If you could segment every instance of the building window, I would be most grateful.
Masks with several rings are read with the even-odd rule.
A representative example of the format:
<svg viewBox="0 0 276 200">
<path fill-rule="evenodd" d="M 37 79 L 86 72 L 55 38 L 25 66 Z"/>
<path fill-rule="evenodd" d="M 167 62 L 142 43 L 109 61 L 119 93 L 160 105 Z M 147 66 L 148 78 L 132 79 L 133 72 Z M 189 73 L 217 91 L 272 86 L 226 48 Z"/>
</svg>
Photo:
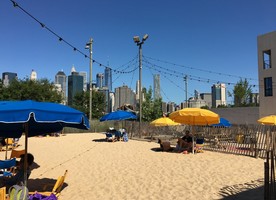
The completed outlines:
<svg viewBox="0 0 276 200">
<path fill-rule="evenodd" d="M 267 51 L 263 51 L 263 69 L 267 69 L 271 68 L 271 50 L 265 50 Z"/>
<path fill-rule="evenodd" d="M 273 96 L 273 92 L 272 88 L 273 90 L 272 85 L 272 77 L 266 77 L 268 78 L 264 78 L 264 94 L 265 92 L 264 96 Z"/>
</svg>

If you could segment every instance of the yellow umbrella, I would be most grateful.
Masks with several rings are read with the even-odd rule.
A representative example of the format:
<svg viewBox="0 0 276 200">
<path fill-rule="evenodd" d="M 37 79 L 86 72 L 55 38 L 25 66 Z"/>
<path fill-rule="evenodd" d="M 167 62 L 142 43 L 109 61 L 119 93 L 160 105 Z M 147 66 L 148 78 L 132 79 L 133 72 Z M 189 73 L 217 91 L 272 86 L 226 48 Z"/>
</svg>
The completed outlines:
<svg viewBox="0 0 276 200">
<path fill-rule="evenodd" d="M 151 122 L 150 125 L 155 126 L 171 126 L 180 125 L 180 123 L 175 122 L 170 119 L 171 118 L 166 117 L 163 117 L 159 118 Z"/>
<path fill-rule="evenodd" d="M 264 125 L 276 125 L 276 115 L 268 115 L 270 116 L 266 116 L 264 117 L 259 119 L 258 122 Z"/>
<path fill-rule="evenodd" d="M 169 118 L 176 122 L 183 124 L 192 125 L 206 125 L 217 124 L 220 122 L 220 118 L 219 115 L 211 111 L 206 109 L 194 108 L 185 108 L 171 113 L 169 116 Z"/>
<path fill-rule="evenodd" d="M 169 118 L 176 122 L 183 124 L 192 125 L 206 125 L 217 124 L 220 122 L 220 118 L 219 115 L 211 111 L 206 109 L 194 108 L 185 108 L 171 113 L 169 116 Z M 194 145 L 192 145 L 192 151 L 194 154 Z M 192 137 L 193 139 L 193 144 L 194 142 L 194 137 Z M 192 129 L 192 133 L 194 134 L 193 131 Z"/>
</svg>

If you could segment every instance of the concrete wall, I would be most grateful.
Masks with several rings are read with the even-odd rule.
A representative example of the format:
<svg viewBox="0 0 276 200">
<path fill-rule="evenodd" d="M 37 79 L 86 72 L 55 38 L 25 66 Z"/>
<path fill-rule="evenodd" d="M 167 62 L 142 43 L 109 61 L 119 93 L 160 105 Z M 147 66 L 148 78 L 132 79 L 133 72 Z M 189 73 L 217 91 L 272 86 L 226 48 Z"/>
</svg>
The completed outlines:
<svg viewBox="0 0 276 200">
<path fill-rule="evenodd" d="M 257 121 L 259 118 L 259 107 L 239 107 L 235 108 L 215 108 L 209 109 L 212 111 L 220 115 L 220 117 L 222 117 L 231 122 L 229 123 L 236 124 L 258 124 Z"/>
</svg>

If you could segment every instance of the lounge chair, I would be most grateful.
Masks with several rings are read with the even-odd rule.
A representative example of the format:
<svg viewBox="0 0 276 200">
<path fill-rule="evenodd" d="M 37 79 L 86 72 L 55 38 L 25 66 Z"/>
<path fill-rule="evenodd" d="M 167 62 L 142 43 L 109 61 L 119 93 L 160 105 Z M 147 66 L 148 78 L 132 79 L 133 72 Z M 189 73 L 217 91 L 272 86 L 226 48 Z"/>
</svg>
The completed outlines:
<svg viewBox="0 0 276 200">
<path fill-rule="evenodd" d="M 108 133 L 110 132 L 106 133 L 106 141 L 109 142 L 114 142 L 115 141 L 115 137 L 111 134 L 113 133 Z"/>
<path fill-rule="evenodd" d="M 15 166 L 16 168 L 16 158 L 11 158 L 13 159 L 4 160 L 0 160 L 0 168 L 3 173 L 3 176 L 12 176 L 12 170 Z"/>
<path fill-rule="evenodd" d="M 204 138 L 197 138 L 196 141 L 195 148 L 195 152 L 198 153 L 202 153 L 203 151 L 204 142 Z"/>
<path fill-rule="evenodd" d="M 63 187 L 64 182 L 68 171 L 67 169 L 64 174 L 64 175 L 58 177 L 58 178 L 52 190 L 53 191 L 46 191 L 48 190 L 47 188 L 52 185 L 48 185 L 48 184 L 43 187 L 43 191 L 41 191 L 29 192 L 30 195 L 37 193 L 38 193 L 44 196 L 51 196 L 49 195 L 53 194 L 57 197 L 59 197 L 61 191 Z"/>
<path fill-rule="evenodd" d="M 12 149 L 10 157 L 11 159 L 14 158 L 18 158 L 19 159 L 21 155 L 25 154 L 25 149 L 20 150 Z"/>
<path fill-rule="evenodd" d="M 120 131 L 116 131 L 115 133 L 115 137 L 116 141 L 121 141 L 122 137 L 122 135 Z"/>
<path fill-rule="evenodd" d="M 1 187 L 0 190 L 0 200 L 6 200 L 6 187 Z"/>
<path fill-rule="evenodd" d="M 173 147 L 172 149 L 171 145 L 169 141 L 162 141 L 162 140 L 158 138 L 158 142 L 160 145 L 160 149 L 161 151 L 165 151 L 168 152 L 173 150 Z"/>
</svg>

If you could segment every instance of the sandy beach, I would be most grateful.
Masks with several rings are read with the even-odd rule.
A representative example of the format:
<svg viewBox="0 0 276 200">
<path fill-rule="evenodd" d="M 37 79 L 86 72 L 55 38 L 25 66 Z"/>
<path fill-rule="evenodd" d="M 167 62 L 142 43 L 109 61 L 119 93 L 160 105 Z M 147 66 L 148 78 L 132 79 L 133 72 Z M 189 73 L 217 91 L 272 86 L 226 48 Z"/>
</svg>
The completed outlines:
<svg viewBox="0 0 276 200">
<path fill-rule="evenodd" d="M 29 191 L 40 190 L 45 183 L 54 183 L 58 176 L 64 174 L 64 170 L 69 170 L 59 199 L 68 200 L 97 200 L 146 199 L 148 200 L 169 199 L 175 200 L 180 199 L 199 199 L 203 200 L 224 199 L 252 199 L 263 199 L 263 177 L 264 171 L 263 166 L 264 160 L 249 157 L 205 151 L 194 155 L 192 154 L 171 153 L 156 151 L 159 145 L 156 141 L 150 142 L 131 140 L 128 142 L 105 142 L 105 134 L 95 133 L 69 134 L 64 136 L 56 137 L 33 137 L 28 139 L 28 151 L 35 156 L 35 166 L 29 179 L 28 184 Z M 21 145 L 18 149 L 24 148 L 24 135 L 20 140 Z M 6 153 L 2 151 L 0 156 L 4 159 Z"/>
</svg>

